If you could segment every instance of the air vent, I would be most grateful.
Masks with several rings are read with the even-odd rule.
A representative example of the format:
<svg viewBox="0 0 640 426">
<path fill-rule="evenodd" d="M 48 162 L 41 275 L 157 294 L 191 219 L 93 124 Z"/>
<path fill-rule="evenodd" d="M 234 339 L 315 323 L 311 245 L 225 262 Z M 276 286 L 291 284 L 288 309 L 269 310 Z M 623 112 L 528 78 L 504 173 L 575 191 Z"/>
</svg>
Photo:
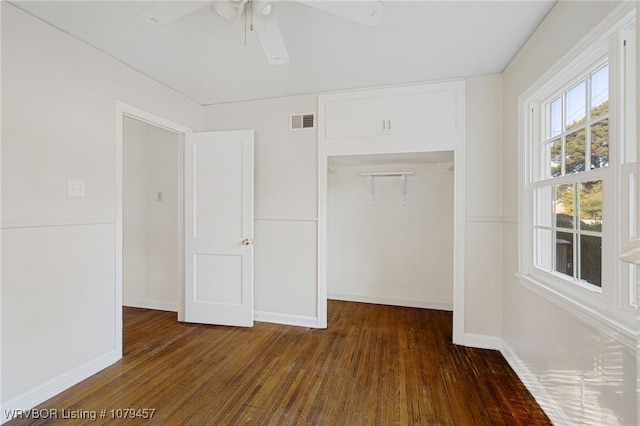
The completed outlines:
<svg viewBox="0 0 640 426">
<path fill-rule="evenodd" d="M 290 116 L 290 130 L 297 130 L 310 129 L 315 128 L 315 114 L 312 113 L 308 114 L 295 114 Z"/>
</svg>

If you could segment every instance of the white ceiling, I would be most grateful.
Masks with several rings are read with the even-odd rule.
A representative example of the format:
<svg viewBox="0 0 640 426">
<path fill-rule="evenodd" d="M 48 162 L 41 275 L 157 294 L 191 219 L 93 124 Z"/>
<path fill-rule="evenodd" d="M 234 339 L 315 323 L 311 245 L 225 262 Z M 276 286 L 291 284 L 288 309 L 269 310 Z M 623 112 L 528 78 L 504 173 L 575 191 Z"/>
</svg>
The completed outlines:
<svg viewBox="0 0 640 426">
<path fill-rule="evenodd" d="M 158 1 L 12 1 L 15 6 L 78 38 L 203 105 L 244 100 L 457 78 L 501 72 L 552 8 L 556 1 L 545 0 L 523 1 L 392 1 L 385 1 L 382 18 L 375 27 L 364 26 L 293 1 L 280 1 L 277 5 L 277 19 L 291 59 L 289 63 L 273 66 L 268 65 L 256 35 L 250 32 L 244 45 L 244 21 L 240 19 L 230 24 L 223 22 L 207 5 L 166 26 L 158 26 L 139 17 L 140 13 L 153 6 Z"/>
</svg>

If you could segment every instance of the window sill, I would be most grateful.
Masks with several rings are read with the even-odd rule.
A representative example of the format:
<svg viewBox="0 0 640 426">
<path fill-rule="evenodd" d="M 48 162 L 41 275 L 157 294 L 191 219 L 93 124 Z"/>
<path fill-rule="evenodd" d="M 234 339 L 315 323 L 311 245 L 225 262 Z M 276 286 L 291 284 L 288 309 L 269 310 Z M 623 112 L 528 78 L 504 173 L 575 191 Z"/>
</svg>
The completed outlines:
<svg viewBox="0 0 640 426">
<path fill-rule="evenodd" d="M 637 331 L 629 326 L 618 321 L 589 306 L 575 300 L 548 286 L 529 275 L 516 274 L 521 285 L 546 299 L 568 312 L 578 320 L 601 333 L 613 339 L 625 347 L 632 352 L 636 353 L 636 347 Z"/>
</svg>

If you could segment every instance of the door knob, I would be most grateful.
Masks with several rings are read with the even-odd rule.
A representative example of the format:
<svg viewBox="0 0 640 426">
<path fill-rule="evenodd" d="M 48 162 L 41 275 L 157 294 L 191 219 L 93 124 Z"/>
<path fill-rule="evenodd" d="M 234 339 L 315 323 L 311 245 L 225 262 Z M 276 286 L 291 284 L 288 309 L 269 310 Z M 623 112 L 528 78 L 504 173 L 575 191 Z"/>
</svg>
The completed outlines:
<svg viewBox="0 0 640 426">
<path fill-rule="evenodd" d="M 247 246 L 251 244 L 251 240 L 247 239 L 243 239 L 245 240 L 242 240 L 242 244 L 243 246 Z"/>
</svg>

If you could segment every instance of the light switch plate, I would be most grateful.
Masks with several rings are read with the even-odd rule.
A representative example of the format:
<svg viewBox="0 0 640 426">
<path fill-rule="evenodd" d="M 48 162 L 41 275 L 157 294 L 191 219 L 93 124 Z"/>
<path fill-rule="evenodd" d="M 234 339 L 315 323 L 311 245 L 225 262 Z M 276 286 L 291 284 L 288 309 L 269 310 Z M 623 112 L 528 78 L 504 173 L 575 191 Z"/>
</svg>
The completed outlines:
<svg viewBox="0 0 640 426">
<path fill-rule="evenodd" d="M 85 182 L 83 181 L 68 181 L 68 197 L 84 197 L 85 195 Z"/>
</svg>

